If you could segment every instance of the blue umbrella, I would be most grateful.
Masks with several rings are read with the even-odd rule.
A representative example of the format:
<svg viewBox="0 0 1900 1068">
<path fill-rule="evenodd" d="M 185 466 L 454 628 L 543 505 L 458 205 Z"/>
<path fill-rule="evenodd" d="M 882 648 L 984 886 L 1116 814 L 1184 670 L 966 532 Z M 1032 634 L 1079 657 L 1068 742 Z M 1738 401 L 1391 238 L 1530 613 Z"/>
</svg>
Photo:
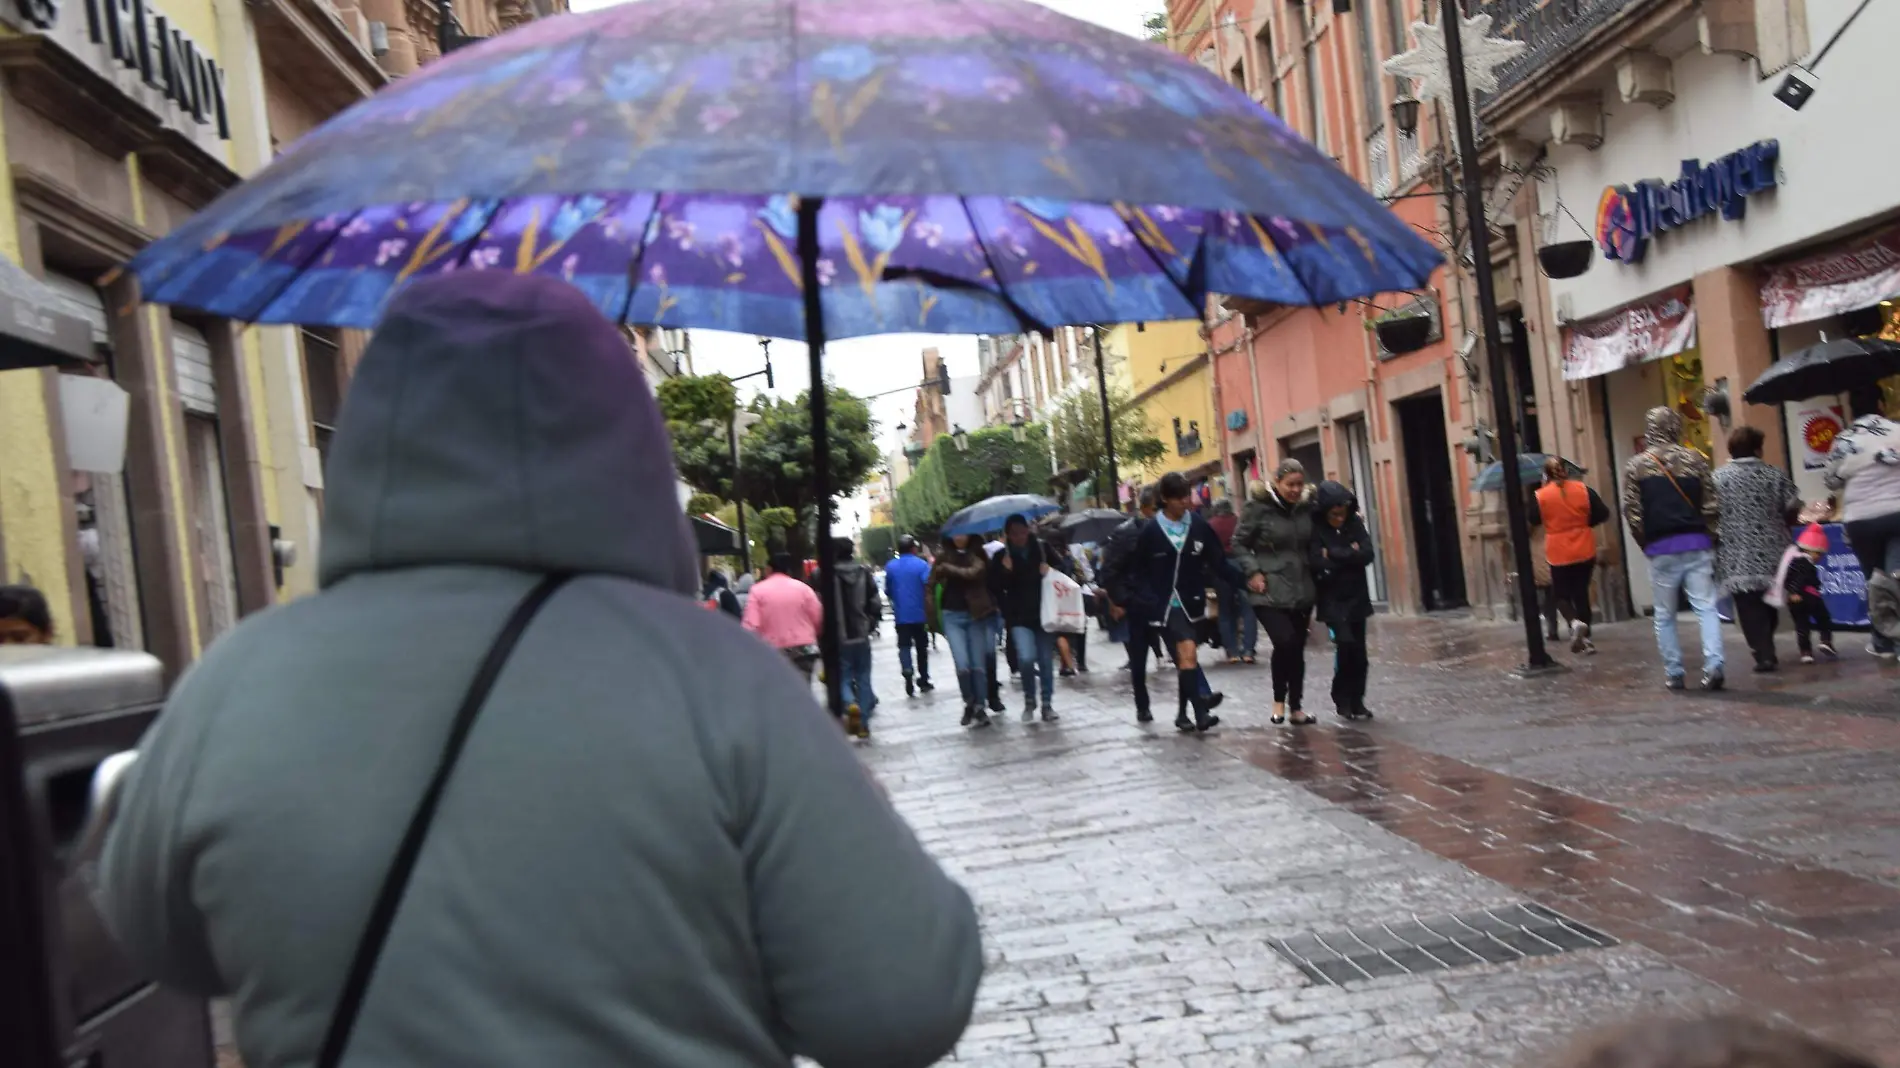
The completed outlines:
<svg viewBox="0 0 1900 1068">
<path fill-rule="evenodd" d="M 1519 476 L 1517 481 L 1520 485 L 1534 487 L 1541 483 L 1544 468 L 1547 458 L 1543 453 L 1521 453 L 1519 457 Z M 1502 462 L 1495 462 L 1482 469 L 1473 482 L 1473 489 L 1482 492 L 1496 492 L 1504 489 L 1503 480 L 1504 468 Z M 1588 473 L 1586 469 L 1566 459 L 1565 463 L 1572 478 Z"/>
<path fill-rule="evenodd" d="M 1018 516 L 1031 521 L 1062 510 L 1060 504 L 1046 497 L 1028 494 L 1013 494 L 991 497 L 956 512 L 946 523 L 942 531 L 944 537 L 988 534 L 1002 529 L 1010 518 Z"/>
<path fill-rule="evenodd" d="M 415 277 L 452 270 L 508 270 L 566 277 L 613 320 L 806 339 L 814 384 L 821 383 L 824 339 L 885 332 L 1020 332 L 1067 324 L 1199 318 L 1211 292 L 1301 306 L 1424 286 L 1443 255 L 1247 94 L 1167 51 L 1019 0 L 726 0 L 709 19 L 704 0 L 642 0 L 595 12 L 540 20 L 432 64 L 323 124 L 265 168 L 132 259 L 145 299 L 252 322 L 371 327 L 394 291 Z M 820 544 L 829 540 L 831 498 L 826 390 L 813 390 L 811 409 Z M 827 621 L 828 677 L 837 680 L 835 620 Z"/>
</svg>

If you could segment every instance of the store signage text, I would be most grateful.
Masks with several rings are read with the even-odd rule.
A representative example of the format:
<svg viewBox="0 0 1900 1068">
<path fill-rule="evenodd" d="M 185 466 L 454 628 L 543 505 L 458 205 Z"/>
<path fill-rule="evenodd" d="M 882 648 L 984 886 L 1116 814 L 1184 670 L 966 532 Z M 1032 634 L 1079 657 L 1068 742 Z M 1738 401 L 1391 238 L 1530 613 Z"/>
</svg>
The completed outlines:
<svg viewBox="0 0 1900 1068">
<path fill-rule="evenodd" d="M 143 0 L 84 0 L 88 38 L 115 64 L 135 74 L 199 125 L 213 127 L 221 141 L 230 139 L 225 93 L 225 72 L 201 46 Z M 47 31 L 56 31 L 62 7 L 62 0 L 15 0 L 15 7 L 30 26 Z"/>
<path fill-rule="evenodd" d="M 1680 176 L 1676 180 L 1646 179 L 1632 186 L 1606 187 L 1599 204 L 1596 237 L 1606 258 L 1628 264 L 1640 263 L 1651 238 L 1717 212 L 1729 222 L 1745 217 L 1747 198 L 1777 185 L 1778 141 L 1763 140 L 1705 165 L 1694 159 L 1682 160 Z"/>
</svg>

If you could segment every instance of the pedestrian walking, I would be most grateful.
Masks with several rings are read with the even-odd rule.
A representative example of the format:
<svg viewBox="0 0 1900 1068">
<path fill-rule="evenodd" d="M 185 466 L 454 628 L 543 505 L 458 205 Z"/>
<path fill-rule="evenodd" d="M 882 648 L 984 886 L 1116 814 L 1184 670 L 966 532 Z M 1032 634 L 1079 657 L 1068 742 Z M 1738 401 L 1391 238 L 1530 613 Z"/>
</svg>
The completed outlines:
<svg viewBox="0 0 1900 1068">
<path fill-rule="evenodd" d="M 999 603 L 999 611 L 993 619 L 992 630 L 986 652 L 986 673 L 989 690 L 989 708 L 992 713 L 1004 713 L 1002 673 L 999 669 L 997 649 L 1000 644 L 1003 650 L 1002 663 L 1013 677 L 1020 674 L 1013 635 L 1005 622 L 1000 606 L 1000 562 L 998 558 L 1005 548 L 1005 541 L 1001 530 L 985 536 L 983 551 L 992 564 L 991 574 Z"/>
<path fill-rule="evenodd" d="M 1713 533 L 1720 521 L 1720 494 L 1711 477 L 1706 456 L 1679 443 L 1683 418 L 1671 407 L 1655 407 L 1646 414 L 1645 449 L 1627 462 L 1622 497 L 1624 516 L 1634 540 L 1642 547 L 1651 569 L 1655 636 L 1664 664 L 1666 687 L 1672 690 L 1684 689 L 1686 673 L 1676 623 L 1678 599 L 1685 592 L 1699 624 L 1703 658 L 1702 690 L 1717 691 L 1725 686 L 1723 637 L 1717 608 Z"/>
<path fill-rule="evenodd" d="M 1819 574 L 1819 564 L 1830 549 L 1827 533 L 1819 524 L 1811 524 L 1804 529 L 1788 554 L 1783 586 L 1786 603 L 1794 624 L 1801 662 L 1807 665 L 1815 664 L 1816 653 L 1830 661 L 1837 657 L 1833 642 L 1833 622 Z M 1818 647 L 1813 644 L 1812 637 L 1817 631 L 1820 639 Z"/>
<path fill-rule="evenodd" d="M 907 534 L 899 539 L 899 555 L 885 567 L 885 592 L 890 604 L 898 642 L 899 659 L 907 696 L 914 697 L 919 690 L 927 694 L 935 689 L 930 679 L 929 662 L 930 643 L 927 583 L 932 566 L 922 558 L 918 539 Z"/>
<path fill-rule="evenodd" d="M 707 574 L 701 593 L 702 599 L 708 609 L 722 612 L 736 619 L 743 619 L 743 608 L 736 594 L 731 590 L 728 578 L 721 570 L 713 569 Z"/>
<path fill-rule="evenodd" d="M 1219 599 L 1219 627 L 1228 663 L 1256 664 L 1259 621 L 1245 595 L 1244 585 L 1227 585 L 1218 575 L 1216 589 Z M 1234 536 L 1240 519 L 1232 500 L 1222 498 L 1208 508 L 1207 522 L 1221 540 L 1224 552 L 1232 557 Z"/>
<path fill-rule="evenodd" d="M 1549 570 L 1552 601 L 1568 622 L 1572 653 L 1593 655 L 1591 588 L 1598 550 L 1593 528 L 1609 521 L 1611 510 L 1595 490 L 1572 477 L 1570 465 L 1560 457 L 1552 456 L 1545 459 L 1544 484 L 1533 496 L 1529 508 L 1529 520 L 1544 532 L 1544 558 Z"/>
<path fill-rule="evenodd" d="M 873 659 L 871 641 L 883 613 L 875 576 L 869 567 L 856 559 L 855 546 L 850 538 L 840 537 L 833 540 L 831 557 L 836 576 L 835 587 L 824 568 L 814 575 L 813 582 L 818 590 L 835 589 L 842 634 L 840 662 L 841 670 L 841 697 L 845 704 L 845 728 L 847 733 L 861 740 L 871 738 L 870 725 L 879 705 L 872 678 Z"/>
<path fill-rule="evenodd" d="M 743 626 L 784 655 L 809 681 L 820 659 L 819 639 L 823 620 L 822 604 L 811 586 L 797 577 L 802 569 L 795 557 L 786 552 L 772 555 L 764 571 L 764 577 L 753 586 L 744 609 Z"/>
<path fill-rule="evenodd" d="M 733 585 L 733 591 L 738 600 L 741 607 L 741 615 L 748 601 L 751 589 L 756 584 L 757 578 L 752 571 L 748 570 L 738 576 Z"/>
<path fill-rule="evenodd" d="M 1362 518 L 1355 493 L 1340 482 L 1326 480 L 1318 488 L 1315 505 L 1320 516 L 1311 545 L 1310 562 L 1315 581 L 1317 618 L 1327 625 L 1336 651 L 1331 694 L 1337 715 L 1349 721 L 1374 719 L 1365 702 L 1369 672 L 1367 623 L 1373 613 L 1367 570 L 1375 558 L 1373 539 Z"/>
<path fill-rule="evenodd" d="M 1038 712 L 1037 687 L 1040 682 L 1040 713 L 1045 723 L 1059 719 L 1053 708 L 1055 673 L 1055 636 L 1043 630 L 1041 619 L 1043 579 L 1052 569 L 1046 545 L 1031 533 L 1026 517 L 1012 516 L 1005 527 L 1005 548 L 996 556 L 1001 568 L 1000 582 L 1004 620 L 1014 641 L 1025 698 L 1023 722 L 1034 722 Z"/>
<path fill-rule="evenodd" d="M 1271 723 L 1305 725 L 1316 721 L 1303 712 L 1305 656 L 1316 592 L 1310 569 L 1309 548 L 1313 538 L 1314 495 L 1300 461 L 1290 458 L 1281 461 L 1271 483 L 1254 483 L 1233 540 L 1239 570 L 1246 575 L 1250 600 L 1272 645 L 1271 665 L 1274 701 Z"/>
<path fill-rule="evenodd" d="M 1855 418 L 1849 427 L 1834 439 L 1824 474 L 1827 486 L 1841 495 L 1840 510 L 1846 534 L 1866 579 L 1873 582 L 1877 575 L 1900 576 L 1900 425 L 1883 414 L 1879 387 L 1865 387 L 1849 392 L 1849 406 Z M 1895 640 L 1876 630 L 1868 649 L 1871 654 L 1886 659 L 1895 658 Z"/>
<path fill-rule="evenodd" d="M 420 277 L 395 295 L 356 370 L 326 463 L 318 593 L 249 617 L 218 639 L 174 688 L 129 773 L 101 858 L 95 900 L 132 973 L 198 998 L 230 996 L 243 1059 L 255 1065 L 312 1065 L 339 1032 L 357 1064 L 783 1067 L 799 1056 L 829 1064 L 923 1068 L 950 1053 L 971 1014 L 984 956 L 974 907 L 905 825 L 781 656 L 700 607 L 694 537 L 678 504 L 665 424 L 620 331 L 559 276 L 460 271 Z"/>
<path fill-rule="evenodd" d="M 32 586 L 17 585 L 0 585 L 0 645 L 51 645 L 54 640 L 54 626 L 50 607 L 42 591 Z"/>
<path fill-rule="evenodd" d="M 1198 625 L 1206 616 L 1207 590 L 1217 574 L 1238 585 L 1242 578 L 1221 549 L 1219 537 L 1202 517 L 1190 510 L 1193 490 L 1184 475 L 1169 473 L 1156 486 L 1160 511 L 1139 532 L 1126 561 L 1131 610 L 1173 649 L 1180 675 L 1178 680 L 1179 702 L 1175 725 L 1178 730 L 1205 732 L 1220 723 L 1198 684 Z"/>
<path fill-rule="evenodd" d="M 1056 638 L 1061 678 L 1072 678 L 1088 671 L 1086 617 L 1091 614 L 1093 574 L 1079 554 L 1079 547 L 1069 544 L 1061 533 L 1052 533 L 1045 538 L 1052 568 L 1076 582 L 1083 590 L 1085 620 L 1083 629 L 1078 632 L 1058 634 Z"/>
<path fill-rule="evenodd" d="M 1736 616 L 1753 655 L 1755 672 L 1766 673 L 1779 669 L 1775 641 L 1781 611 L 1766 599 L 1790 541 L 1789 528 L 1802 507 L 1794 482 L 1787 473 L 1759 458 L 1765 436 L 1755 427 L 1739 426 L 1727 438 L 1731 461 L 1715 471 L 1714 482 L 1721 503 L 1715 561 L 1722 591 L 1731 598 Z"/>
<path fill-rule="evenodd" d="M 995 622 L 998 616 L 989 555 L 968 535 L 957 535 L 945 541 L 929 576 L 929 583 L 941 593 L 940 622 L 955 665 L 963 704 L 962 726 L 989 727 L 992 722 L 984 707 L 988 689 L 986 672 L 992 669 L 995 653 Z"/>
</svg>

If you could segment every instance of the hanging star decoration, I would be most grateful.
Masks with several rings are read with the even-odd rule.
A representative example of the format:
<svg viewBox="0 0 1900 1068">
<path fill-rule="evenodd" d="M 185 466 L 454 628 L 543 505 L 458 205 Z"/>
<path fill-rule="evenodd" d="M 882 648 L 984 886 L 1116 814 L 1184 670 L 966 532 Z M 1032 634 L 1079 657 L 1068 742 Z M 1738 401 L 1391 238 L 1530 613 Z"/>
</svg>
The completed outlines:
<svg viewBox="0 0 1900 1068">
<path fill-rule="evenodd" d="M 1451 101 L 1450 72 L 1442 29 L 1439 25 L 1416 21 L 1412 26 L 1415 47 L 1385 61 L 1384 70 L 1394 76 L 1413 80 L 1415 97 L 1421 100 L 1438 99 L 1449 105 Z M 1461 35 L 1468 87 L 1472 93 L 1495 92 L 1498 87 L 1497 70 L 1519 56 L 1528 46 L 1524 43 L 1490 36 L 1492 17 L 1488 14 L 1478 14 L 1461 20 Z"/>
</svg>

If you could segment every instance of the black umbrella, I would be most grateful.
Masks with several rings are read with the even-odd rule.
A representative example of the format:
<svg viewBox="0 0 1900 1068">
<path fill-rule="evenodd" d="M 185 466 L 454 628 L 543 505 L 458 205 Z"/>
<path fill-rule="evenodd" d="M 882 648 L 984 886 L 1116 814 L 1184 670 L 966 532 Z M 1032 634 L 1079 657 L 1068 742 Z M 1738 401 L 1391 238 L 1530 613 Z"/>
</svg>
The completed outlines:
<svg viewBox="0 0 1900 1068">
<path fill-rule="evenodd" d="M 1099 542 L 1129 518 L 1125 514 L 1106 509 L 1089 509 L 1062 517 L 1056 526 L 1074 544 L 1086 544 Z"/>
<path fill-rule="evenodd" d="M 1823 342 L 1778 361 L 1744 392 L 1747 402 L 1768 405 L 1836 394 L 1875 384 L 1881 379 L 1900 373 L 1900 344 L 1879 338 L 1850 338 Z"/>
</svg>

